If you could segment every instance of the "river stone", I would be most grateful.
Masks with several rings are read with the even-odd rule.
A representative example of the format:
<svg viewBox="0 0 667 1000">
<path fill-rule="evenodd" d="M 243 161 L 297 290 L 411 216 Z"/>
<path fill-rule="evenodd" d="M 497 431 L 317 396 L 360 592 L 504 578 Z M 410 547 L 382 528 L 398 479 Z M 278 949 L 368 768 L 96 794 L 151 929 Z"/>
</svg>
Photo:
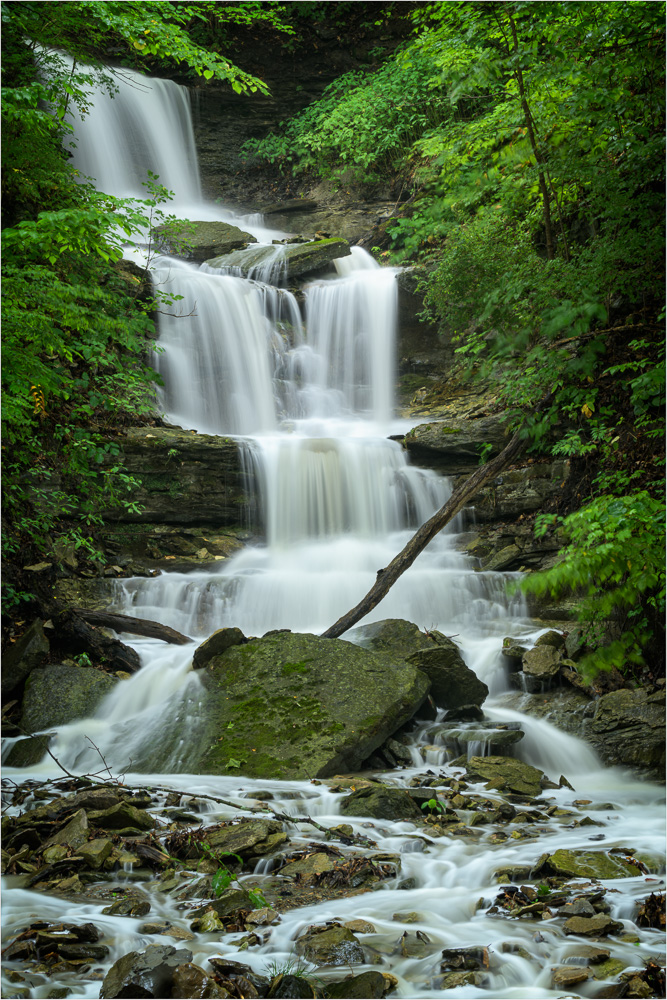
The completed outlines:
<svg viewBox="0 0 667 1000">
<path fill-rule="evenodd" d="M 22 729 L 32 732 L 66 724 L 74 720 L 92 716 L 102 700 L 119 683 L 116 679 L 94 668 L 60 664 L 52 664 L 31 673 L 26 682 L 21 721 Z"/>
<path fill-rule="evenodd" d="M 256 237 L 230 224 L 218 221 L 204 221 L 182 222 L 177 222 L 159 226 L 154 231 L 157 248 L 162 252 L 174 254 L 200 264 L 210 258 L 246 248 L 250 243 L 257 243 Z"/>
<path fill-rule="evenodd" d="M 422 817 L 422 812 L 408 792 L 400 789 L 382 785 L 374 785 L 360 789 L 345 797 L 340 804 L 340 813 L 347 816 L 359 816 L 396 821 L 403 820 L 414 821 Z"/>
<path fill-rule="evenodd" d="M 282 825 L 278 821 L 269 819 L 245 819 L 232 826 L 226 826 L 210 831 L 205 842 L 218 853 L 239 854 L 244 860 L 249 857 L 263 855 L 278 848 L 288 841 L 288 837 L 282 829 Z"/>
<path fill-rule="evenodd" d="M 586 968 L 573 966 L 560 966 L 552 969 L 552 982 L 555 987 L 562 987 L 569 988 L 590 978 L 590 970 Z"/>
<path fill-rule="evenodd" d="M 101 868 L 105 860 L 111 855 L 113 848 L 112 840 L 99 838 L 88 842 L 77 848 L 77 852 L 85 861 L 88 867 L 95 869 Z"/>
<path fill-rule="evenodd" d="M 297 976 L 290 974 L 283 974 L 275 977 L 272 981 L 270 989 L 266 995 L 269 1000 L 282 1000 L 282 998 L 291 998 L 291 1000 L 314 1000 L 318 995 L 313 987 L 307 979 L 303 976 Z"/>
<path fill-rule="evenodd" d="M 58 844 L 65 844 L 70 846 L 73 850 L 77 850 L 81 845 L 87 842 L 89 825 L 87 816 L 84 810 L 80 809 L 72 816 L 66 824 L 46 841 L 43 846 L 45 848 Z"/>
<path fill-rule="evenodd" d="M 250 777 L 292 779 L 320 778 L 356 769 L 380 745 L 414 715 L 429 690 L 428 677 L 415 666 L 388 655 L 381 656 L 339 639 L 325 639 L 311 635 L 279 632 L 230 648 L 210 661 L 207 669 L 199 673 L 206 692 L 199 706 L 199 728 L 193 727 L 190 753 L 182 768 L 193 773 L 241 773 Z"/>
<path fill-rule="evenodd" d="M 178 966 L 174 971 L 171 997 L 202 998 L 209 1000 L 220 1000 L 220 998 L 228 998 L 232 996 L 225 988 L 220 985 L 199 966 L 189 962 Z"/>
<path fill-rule="evenodd" d="M 295 948 L 296 953 L 303 956 L 309 961 L 319 966 L 328 965 L 350 965 L 363 963 L 365 959 L 363 949 L 355 936 L 349 929 L 342 926 L 334 926 L 326 929 L 310 928 L 296 941 Z"/>
<path fill-rule="evenodd" d="M 102 829 L 117 830 L 132 828 L 139 830 L 151 830 L 155 825 L 155 821 L 151 815 L 144 810 L 125 802 L 121 802 L 111 808 L 100 811 L 95 810 L 88 813 L 88 818 L 93 825 Z"/>
<path fill-rule="evenodd" d="M 2 658 L 1 690 L 4 695 L 20 685 L 30 674 L 37 667 L 43 663 L 49 652 L 49 642 L 43 630 L 43 623 L 37 618 L 26 630 L 16 643 L 6 649 Z M 50 723 L 35 728 L 46 728 Z"/>
<path fill-rule="evenodd" d="M 443 637 L 443 644 L 428 650 L 421 650 L 410 655 L 406 662 L 413 664 L 427 675 L 431 682 L 431 696 L 439 708 L 455 709 L 463 705 L 482 705 L 490 690 L 464 662 L 457 646 L 453 641 Z"/>
<path fill-rule="evenodd" d="M 185 949 L 179 949 L 166 945 L 149 945 L 145 952 L 131 951 L 116 962 L 106 974 L 99 995 L 102 1000 L 113 998 L 125 998 L 135 1000 L 139 997 L 156 998 L 171 996 L 174 973 L 178 966 L 191 962 L 193 954 Z"/>
<path fill-rule="evenodd" d="M 362 646 L 375 652 L 392 653 L 405 659 L 419 650 L 429 650 L 434 648 L 436 640 L 420 630 L 416 624 L 403 619 L 387 619 L 358 627 L 348 633 L 349 637 Z"/>
<path fill-rule="evenodd" d="M 338 238 L 329 238 L 301 244 L 287 245 L 280 245 L 280 263 L 276 263 L 276 270 L 285 281 L 319 270 L 333 260 L 350 254 L 350 247 L 346 240 Z M 243 277 L 251 276 L 255 269 L 267 265 L 276 254 L 276 246 L 258 246 L 215 257 L 206 261 L 206 267 L 214 269 L 238 269 Z"/>
<path fill-rule="evenodd" d="M 561 849 L 546 857 L 544 864 L 551 874 L 561 876 L 606 879 L 623 878 L 642 875 L 641 870 L 619 854 L 608 854 L 604 851 L 586 851 Z"/>
<path fill-rule="evenodd" d="M 558 649 L 563 649 L 565 644 L 565 640 L 562 634 L 552 629 L 539 636 L 535 643 L 535 647 L 544 646 L 549 646 Z"/>
<path fill-rule="evenodd" d="M 327 983 L 327 993 L 330 998 L 356 998 L 356 1000 L 378 1000 L 384 996 L 385 986 L 384 977 L 377 971 L 368 971 L 356 976 L 350 977 L 338 983 Z"/>
<path fill-rule="evenodd" d="M 645 769 L 660 780 L 664 780 L 665 756 L 665 692 L 650 694 L 644 689 L 633 690 L 621 689 L 602 696 L 597 703 L 593 719 L 588 723 L 585 734 L 606 764 L 618 764 Z"/>
<path fill-rule="evenodd" d="M 244 889 L 238 888 L 229 888 L 216 899 L 207 901 L 204 905 L 195 910 L 193 914 L 194 918 L 200 918 L 209 911 L 213 910 L 221 919 L 239 910 L 244 910 L 251 911 L 254 907 L 249 895 Z"/>
<path fill-rule="evenodd" d="M 558 673 L 561 657 L 560 651 L 550 645 L 535 646 L 524 654 L 522 660 L 522 668 L 526 686 L 529 692 L 534 693 L 549 685 L 551 681 Z"/>
<path fill-rule="evenodd" d="M 335 866 L 334 859 L 329 855 L 322 853 L 317 853 L 305 858 L 291 862 L 279 871 L 282 877 L 293 877 L 297 875 L 303 875 L 308 876 L 334 870 Z"/>
<path fill-rule="evenodd" d="M 617 935 L 623 933 L 625 927 L 621 922 L 615 921 L 605 913 L 598 913 L 594 917 L 576 916 L 572 917 L 565 921 L 563 928 L 565 934 L 597 937 L 612 934 Z"/>
<path fill-rule="evenodd" d="M 237 627 L 218 629 L 196 649 L 193 655 L 193 669 L 202 669 L 215 656 L 222 654 L 230 647 L 243 644 L 248 641 L 243 632 Z"/>
<path fill-rule="evenodd" d="M 502 756 L 490 756 L 486 757 L 474 756 L 467 761 L 467 769 L 466 780 L 472 780 L 477 777 L 485 779 L 491 783 L 493 787 L 507 790 L 532 797 L 539 795 L 541 791 L 541 782 L 544 777 L 544 772 L 534 767 L 516 759 Z"/>
</svg>

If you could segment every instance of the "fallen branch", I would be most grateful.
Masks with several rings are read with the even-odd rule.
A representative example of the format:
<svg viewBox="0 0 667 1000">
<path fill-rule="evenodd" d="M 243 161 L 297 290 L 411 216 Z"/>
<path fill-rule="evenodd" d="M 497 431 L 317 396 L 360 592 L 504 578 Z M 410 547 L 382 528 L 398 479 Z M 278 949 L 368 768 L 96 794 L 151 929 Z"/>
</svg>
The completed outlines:
<svg viewBox="0 0 667 1000">
<path fill-rule="evenodd" d="M 373 609 L 383 598 L 401 575 L 408 569 L 430 541 L 446 526 L 461 509 L 469 503 L 482 487 L 495 478 L 523 451 L 527 441 L 517 431 L 503 451 L 487 464 L 481 467 L 456 489 L 447 502 L 427 521 L 420 527 L 407 544 L 387 567 L 378 571 L 375 584 L 361 601 L 321 635 L 326 638 L 336 638 L 348 630 Z M 540 404 L 539 409 L 543 408 L 552 399 L 551 395 Z"/>
<path fill-rule="evenodd" d="M 118 632 L 124 632 L 159 639 L 172 644 L 186 644 L 192 641 L 188 637 L 169 627 L 154 621 L 141 619 L 126 615 L 80 608 L 73 608 L 72 612 L 90 624 L 111 628 Z"/>
</svg>

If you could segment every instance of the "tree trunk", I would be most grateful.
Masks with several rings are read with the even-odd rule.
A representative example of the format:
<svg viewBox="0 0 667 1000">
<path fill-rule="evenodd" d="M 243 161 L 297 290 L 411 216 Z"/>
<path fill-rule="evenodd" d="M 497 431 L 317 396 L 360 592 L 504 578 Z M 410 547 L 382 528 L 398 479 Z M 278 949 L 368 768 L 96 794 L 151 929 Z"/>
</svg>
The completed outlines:
<svg viewBox="0 0 667 1000">
<path fill-rule="evenodd" d="M 538 174 L 538 181 L 543 203 L 543 211 L 546 239 L 547 259 L 553 260 L 555 255 L 550 207 L 550 198 L 546 178 L 545 160 L 538 144 L 532 116 L 528 102 L 523 79 L 523 74 L 518 62 L 519 54 L 518 40 L 515 22 L 510 13 L 509 20 L 513 43 L 513 54 L 516 61 L 514 75 L 518 86 L 522 109 L 531 146 L 537 164 Z"/>
<path fill-rule="evenodd" d="M 124 632 L 159 639 L 172 644 L 186 644 L 191 641 L 188 637 L 167 626 L 154 621 L 141 619 L 121 614 L 78 608 L 72 608 L 73 613 L 91 624 L 111 628 L 118 632 Z"/>
<path fill-rule="evenodd" d="M 378 604 L 405 570 L 409 568 L 426 546 L 446 525 L 476 494 L 487 483 L 497 476 L 522 452 L 526 442 L 517 431 L 503 451 L 489 463 L 481 467 L 456 489 L 448 501 L 427 521 L 417 531 L 407 544 L 386 568 L 378 571 L 375 584 L 358 605 L 343 616 L 321 635 L 327 638 L 337 638 L 354 625 Z"/>
</svg>

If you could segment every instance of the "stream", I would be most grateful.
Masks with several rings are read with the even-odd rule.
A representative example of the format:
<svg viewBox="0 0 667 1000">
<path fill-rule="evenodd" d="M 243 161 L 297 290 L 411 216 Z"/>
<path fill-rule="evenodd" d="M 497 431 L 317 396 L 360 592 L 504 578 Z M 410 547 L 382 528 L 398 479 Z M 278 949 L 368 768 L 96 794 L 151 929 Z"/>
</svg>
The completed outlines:
<svg viewBox="0 0 667 1000">
<path fill-rule="evenodd" d="M 313 818 L 323 829 L 341 824 L 340 804 L 347 791 L 327 782 L 254 780 L 239 775 L 214 777 L 188 771 L 188 730 L 203 688 L 191 667 L 194 649 L 216 629 L 236 625 L 251 637 L 277 628 L 319 634 L 359 600 L 417 527 L 448 499 L 448 479 L 410 466 L 400 445 L 390 437 L 404 433 L 410 423 L 394 418 L 397 276 L 358 248 L 306 287 L 303 311 L 290 292 L 266 281 L 280 271 L 281 244 L 277 244 L 272 267 L 251 279 L 161 255 L 150 261 L 155 287 L 183 297 L 159 319 L 159 350 L 153 361 L 165 381 L 158 405 L 169 423 L 198 432 L 235 437 L 256 490 L 264 539 L 209 570 L 114 581 L 113 606 L 125 614 L 161 621 L 192 638 L 188 646 L 168 646 L 155 640 L 121 637 L 141 654 L 142 670 L 118 684 L 93 717 L 59 728 L 50 750 L 75 775 L 98 771 L 101 757 L 127 787 L 160 786 L 149 809 L 161 832 L 169 828 L 164 806 L 169 788 L 187 795 L 187 807 L 205 825 L 256 814 L 263 798 L 281 815 Z M 249 965 L 258 975 L 293 958 L 296 938 L 311 924 L 362 919 L 373 928 L 361 936 L 367 964 L 315 970 L 324 982 L 373 968 L 395 976 L 395 998 L 460 997 L 527 998 L 597 996 L 605 981 L 589 979 L 565 991 L 552 980 L 552 968 L 581 964 L 577 949 L 588 940 L 563 933 L 562 918 L 518 919 L 488 912 L 500 889 L 495 870 L 533 864 L 545 852 L 621 849 L 646 861 L 642 876 L 602 880 L 611 917 L 623 923 L 623 932 L 602 942 L 624 969 L 642 968 L 644 960 L 665 956 L 662 934 L 634 924 L 638 901 L 664 888 L 664 790 L 620 768 L 604 768 L 585 742 L 503 705 L 510 681 L 500 651 L 504 635 L 532 642 L 545 628 L 530 620 L 520 593 L 508 596 L 508 574 L 480 572 L 456 544 L 467 523 L 463 514 L 429 545 L 364 623 L 398 617 L 455 638 L 466 663 L 491 690 L 483 711 L 490 722 L 519 724 L 524 734 L 515 756 L 543 770 L 555 785 L 539 797 L 541 818 L 518 836 L 497 837 L 494 825 L 480 826 L 472 837 L 430 833 L 410 822 L 345 817 L 355 833 L 373 840 L 375 847 L 345 846 L 346 853 L 368 856 L 399 855 L 401 870 L 371 893 L 324 900 L 283 912 L 254 946 L 241 949 L 241 935 L 196 933 L 187 945 L 199 966 L 216 954 Z M 76 165 L 105 192 L 138 196 L 147 168 L 176 193 L 171 209 L 179 218 L 231 221 L 269 245 L 287 234 L 270 230 L 261 219 L 201 201 L 187 91 L 172 82 L 148 80 L 124 70 L 116 96 L 94 95 L 92 114 L 77 125 Z M 4 944 L 35 919 L 96 924 L 110 953 L 87 976 L 33 974 L 22 994 L 6 979 L 4 995 L 98 997 L 102 975 L 120 956 L 155 942 L 182 945 L 176 936 L 142 933 L 140 920 L 101 912 L 107 903 L 33 892 L 12 875 L 3 880 Z M 372 776 L 406 789 L 430 780 L 460 778 L 466 769 L 445 746 L 441 714 L 410 733 L 411 765 Z M 443 948 L 489 948 L 490 965 L 482 981 L 444 990 L 437 968 Z M 152 877 L 132 883 L 151 903 L 151 919 L 187 929 L 192 919 Z M 17 783 L 50 781 L 63 776 L 51 757 L 29 769 L 4 768 L 4 780 Z M 293 849 L 326 842 L 323 831 L 299 820 L 285 825 Z M 260 888 L 279 878 L 261 864 L 240 882 Z M 482 781 L 469 783 L 466 795 L 483 801 L 491 794 Z M 157 745 L 170 766 L 154 774 L 151 757 Z M 6 814 L 16 815 L 38 801 L 31 795 L 20 805 L 9 805 Z M 137 246 L 126 254 L 142 260 L 145 251 Z M 118 885 L 134 873 L 118 871 Z M 6 961 L 5 975 L 21 965 Z"/>
</svg>

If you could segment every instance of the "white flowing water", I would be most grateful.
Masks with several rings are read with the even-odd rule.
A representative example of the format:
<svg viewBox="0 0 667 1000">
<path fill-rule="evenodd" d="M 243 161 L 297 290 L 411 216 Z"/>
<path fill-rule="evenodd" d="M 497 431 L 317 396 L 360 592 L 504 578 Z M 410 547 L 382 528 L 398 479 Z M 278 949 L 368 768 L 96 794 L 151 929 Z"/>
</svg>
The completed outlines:
<svg viewBox="0 0 667 1000">
<path fill-rule="evenodd" d="M 190 665 L 194 648 L 215 629 L 234 625 L 253 636 L 278 627 L 318 634 L 358 601 L 411 534 L 447 497 L 451 488 L 444 478 L 410 467 L 400 446 L 391 439 L 396 310 L 396 277 L 357 248 L 336 262 L 335 274 L 308 287 L 304 325 L 294 298 L 284 290 L 161 257 L 153 263 L 156 288 L 182 296 L 160 319 L 160 349 L 154 360 L 166 383 L 160 403 L 170 422 L 202 432 L 237 436 L 245 465 L 256 483 L 265 539 L 211 571 L 118 581 L 114 600 L 120 611 L 166 623 L 193 638 L 190 646 L 180 647 L 124 636 L 141 654 L 142 670 L 117 686 L 93 717 L 58 729 L 51 750 L 69 770 L 80 773 L 99 769 L 98 747 L 110 767 L 128 784 L 157 784 L 196 795 L 218 795 L 234 805 L 188 800 L 206 824 L 250 813 L 255 791 L 272 791 L 275 810 L 295 817 L 307 813 L 326 828 L 340 823 L 340 796 L 321 784 L 188 774 L 188 732 L 195 723 L 201 686 Z M 189 945 L 199 965 L 214 953 L 247 963 L 258 973 L 293 956 L 295 937 L 311 923 L 363 917 L 376 930 L 362 937 L 371 965 L 398 977 L 397 998 L 442 996 L 437 983 L 438 957 L 444 947 L 488 945 L 492 964 L 485 987 L 463 986 L 448 992 L 451 997 L 537 998 L 562 996 L 552 985 L 550 967 L 572 961 L 581 940 L 564 937 L 560 920 L 507 920 L 484 913 L 499 890 L 492 873 L 502 866 L 534 863 L 544 850 L 591 848 L 591 840 L 649 855 L 662 853 L 665 826 L 660 789 L 618 769 L 604 769 L 584 743 L 544 723 L 498 707 L 494 697 L 508 688 L 499 650 L 503 635 L 535 635 L 520 597 L 507 598 L 507 575 L 480 572 L 456 546 L 459 521 L 433 541 L 367 620 L 397 617 L 455 636 L 466 661 L 491 688 L 487 717 L 520 724 L 526 735 L 516 754 L 575 786 L 545 791 L 542 801 L 568 809 L 569 818 L 542 823 L 522 839 L 494 842 L 490 827 L 476 839 L 430 835 L 406 822 L 348 820 L 356 831 L 375 840 L 378 848 L 356 851 L 399 853 L 401 875 L 375 892 L 286 912 L 261 946 L 239 952 L 239 936 L 198 934 Z M 125 72 L 113 102 L 95 94 L 92 114 L 78 128 L 77 164 L 106 191 L 137 194 L 142 170 L 149 167 L 177 192 L 177 207 L 191 218 L 235 218 L 231 212 L 200 203 L 186 93 L 178 87 Z M 4 893 L 5 935 L 9 938 L 37 917 L 75 922 L 94 920 L 111 950 L 108 963 L 157 939 L 138 931 L 139 921 L 101 914 L 102 907 L 15 889 L 10 878 Z M 443 748 L 432 747 L 431 723 L 414 734 L 412 767 L 387 773 L 387 781 L 403 786 L 417 775 L 456 775 Z M 613 880 L 612 912 L 633 931 L 634 901 L 663 885 L 654 870 L 646 878 Z M 613 939 L 612 954 L 632 968 L 661 949 L 658 932 L 646 930 L 636 942 Z M 189 918 L 149 881 L 142 886 L 152 905 L 151 918 L 186 927 Z M 423 956 L 405 957 L 398 942 L 405 931 L 426 933 L 431 943 Z M 51 758 L 34 768 L 5 772 L 14 781 L 60 775 Z M 288 830 L 296 846 L 322 840 L 321 832 L 297 820 Z M 57 983 L 35 975 L 29 996 L 45 997 Z M 99 982 L 77 980 L 76 997 L 98 997 Z M 168 773 L 149 774 L 155 746 L 169 762 Z M 259 886 L 272 875 L 258 873 L 243 880 Z M 574 824 L 592 810 L 597 827 Z M 348 969 L 318 971 L 323 978 L 340 978 Z M 573 996 L 594 996 L 593 984 L 583 984 Z M 494 797 L 481 786 L 472 786 L 466 794 Z M 254 220 L 266 242 L 275 237 Z"/>
</svg>

